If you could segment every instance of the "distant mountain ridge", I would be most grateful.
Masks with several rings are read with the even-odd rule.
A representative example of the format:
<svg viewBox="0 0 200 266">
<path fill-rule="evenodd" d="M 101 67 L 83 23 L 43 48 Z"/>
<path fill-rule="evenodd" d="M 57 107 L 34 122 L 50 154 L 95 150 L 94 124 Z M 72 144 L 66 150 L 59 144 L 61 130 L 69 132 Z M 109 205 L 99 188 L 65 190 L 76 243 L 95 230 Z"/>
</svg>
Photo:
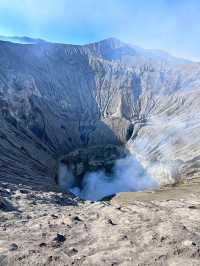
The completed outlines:
<svg viewBox="0 0 200 266">
<path fill-rule="evenodd" d="M 32 38 L 25 36 L 20 37 L 16 36 L 4 36 L 0 35 L 0 40 L 5 41 L 16 43 L 27 44 L 36 44 L 41 43 L 46 41 L 43 41 L 45 40 Z"/>
<path fill-rule="evenodd" d="M 180 58 L 175 57 L 164 51 L 155 49 L 145 49 L 138 46 L 126 43 L 116 38 L 108 38 L 101 41 L 82 45 L 71 44 L 73 46 L 77 46 L 86 47 L 90 48 L 94 52 L 105 59 L 112 60 L 119 60 L 124 63 L 131 61 L 139 60 L 160 61 L 164 61 L 170 63 L 180 64 L 191 63 L 191 61 L 186 59 Z M 54 43 L 42 39 L 38 39 L 32 38 L 25 36 L 20 37 L 16 36 L 0 36 L 0 40 L 14 43 L 25 44 L 35 44 L 50 43 Z M 64 45 L 65 43 L 59 43 Z"/>
</svg>

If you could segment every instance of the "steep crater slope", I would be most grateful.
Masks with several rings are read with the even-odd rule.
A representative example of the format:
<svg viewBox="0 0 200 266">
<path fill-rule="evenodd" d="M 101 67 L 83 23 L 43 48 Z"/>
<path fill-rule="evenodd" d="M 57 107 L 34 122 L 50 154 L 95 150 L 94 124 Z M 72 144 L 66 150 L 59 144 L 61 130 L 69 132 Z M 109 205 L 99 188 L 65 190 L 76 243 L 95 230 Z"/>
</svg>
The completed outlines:
<svg viewBox="0 0 200 266">
<path fill-rule="evenodd" d="M 97 146 L 117 145 L 135 156 L 144 168 L 148 168 L 151 174 L 159 173 L 156 177 L 160 183 L 170 182 L 178 178 L 183 178 L 193 177 L 199 173 L 199 102 L 200 68 L 199 64 L 177 59 L 165 54 L 160 55 L 153 51 L 142 50 L 113 39 L 109 39 L 98 43 L 82 46 L 46 43 L 28 44 L 18 44 L 6 42 L 0 42 L 0 119 L 1 123 L 0 134 L 0 178 L 6 182 L 31 184 L 35 186 L 54 188 L 58 162 L 62 156 L 80 149 Z"/>
</svg>

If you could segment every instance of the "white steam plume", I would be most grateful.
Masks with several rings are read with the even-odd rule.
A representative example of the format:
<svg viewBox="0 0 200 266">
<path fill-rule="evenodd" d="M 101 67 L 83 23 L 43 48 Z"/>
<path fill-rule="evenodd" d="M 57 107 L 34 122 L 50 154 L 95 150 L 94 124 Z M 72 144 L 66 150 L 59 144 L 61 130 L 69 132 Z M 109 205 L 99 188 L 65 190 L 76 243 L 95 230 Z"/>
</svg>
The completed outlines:
<svg viewBox="0 0 200 266">
<path fill-rule="evenodd" d="M 141 191 L 146 189 L 158 187 L 159 183 L 151 177 L 145 169 L 141 165 L 132 155 L 123 159 L 117 160 L 113 169 L 113 174 L 107 174 L 103 171 L 92 172 L 85 175 L 83 179 L 82 188 L 74 187 L 69 190 L 82 199 L 93 200 L 97 200 L 101 199 L 106 196 L 114 194 L 119 192 L 134 191 Z"/>
</svg>

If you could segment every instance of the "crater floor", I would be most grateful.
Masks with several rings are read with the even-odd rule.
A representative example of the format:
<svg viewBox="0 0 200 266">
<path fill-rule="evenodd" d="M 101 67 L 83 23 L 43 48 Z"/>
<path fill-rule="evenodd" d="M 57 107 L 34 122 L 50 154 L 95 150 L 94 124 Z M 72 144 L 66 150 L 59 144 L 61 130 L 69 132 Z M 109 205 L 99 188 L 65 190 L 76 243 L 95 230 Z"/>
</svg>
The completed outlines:
<svg viewBox="0 0 200 266">
<path fill-rule="evenodd" d="M 200 215 L 200 177 L 192 180 L 188 180 L 175 186 L 167 186 L 160 190 L 152 192 L 121 193 L 109 201 L 101 201 L 93 203 L 89 201 L 79 201 L 71 195 L 54 192 L 33 191 L 29 187 L 1 184 L 1 194 L 4 198 L 4 202 L 0 200 L 0 265 L 81 265 L 122 265 L 126 266 L 141 265 L 181 265 L 185 266 L 192 265 L 199 265 L 200 257 L 200 229 L 199 225 Z M 5 200 L 9 201 L 13 207 L 13 211 L 11 206 Z"/>
</svg>

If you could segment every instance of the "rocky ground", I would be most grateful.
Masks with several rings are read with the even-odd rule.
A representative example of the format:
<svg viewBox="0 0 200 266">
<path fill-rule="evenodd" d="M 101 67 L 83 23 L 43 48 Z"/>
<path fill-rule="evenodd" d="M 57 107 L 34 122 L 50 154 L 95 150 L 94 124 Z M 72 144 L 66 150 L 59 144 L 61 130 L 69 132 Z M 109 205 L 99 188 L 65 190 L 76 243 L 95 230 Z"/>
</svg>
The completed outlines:
<svg viewBox="0 0 200 266">
<path fill-rule="evenodd" d="M 196 178 L 174 186 L 168 186 L 153 192 L 121 193 L 108 201 L 95 202 L 81 201 L 68 194 L 56 192 L 33 191 L 30 187 L 9 185 L 1 182 L 0 191 L 1 195 L 0 206 L 0 266 L 13 265 L 101 265 L 111 266 L 122 265 L 126 266 L 131 265 L 168 265 L 172 266 L 177 265 L 187 266 L 192 265 L 200 265 L 200 179 Z"/>
</svg>

